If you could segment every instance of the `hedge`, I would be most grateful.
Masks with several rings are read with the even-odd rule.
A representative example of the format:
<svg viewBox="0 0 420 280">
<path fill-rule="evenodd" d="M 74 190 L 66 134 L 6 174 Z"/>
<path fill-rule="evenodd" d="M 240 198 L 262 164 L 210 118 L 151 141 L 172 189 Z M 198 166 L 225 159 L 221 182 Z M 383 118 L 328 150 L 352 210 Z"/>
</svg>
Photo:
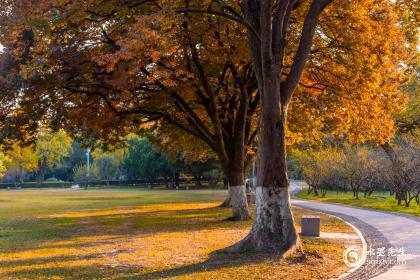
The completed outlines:
<svg viewBox="0 0 420 280">
<path fill-rule="evenodd" d="M 34 182 L 12 183 L 0 183 L 0 189 L 6 189 L 10 188 L 13 189 L 18 187 L 23 188 L 68 188 L 79 183 L 80 187 L 85 186 L 85 183 L 81 183 L 64 181 L 46 181 L 42 183 Z M 148 183 L 146 180 L 133 180 L 119 181 L 95 181 L 89 182 L 89 186 L 103 186 L 107 185 L 118 186 L 118 185 L 123 186 L 142 187 L 146 187 Z M 193 183 L 191 180 L 181 179 L 179 181 L 180 184 L 191 184 L 193 187 Z M 165 181 L 159 179 L 152 183 L 152 185 L 164 185 Z M 202 183 L 210 181 L 207 178 L 200 181 L 204 182 Z"/>
</svg>

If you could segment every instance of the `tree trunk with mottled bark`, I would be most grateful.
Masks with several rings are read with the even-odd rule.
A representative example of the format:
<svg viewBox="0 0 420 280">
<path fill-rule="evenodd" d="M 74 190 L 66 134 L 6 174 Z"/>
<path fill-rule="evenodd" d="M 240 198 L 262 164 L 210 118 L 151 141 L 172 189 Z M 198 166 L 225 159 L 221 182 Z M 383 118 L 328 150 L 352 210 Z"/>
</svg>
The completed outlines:
<svg viewBox="0 0 420 280">
<path fill-rule="evenodd" d="M 235 220 L 247 220 L 251 218 L 248 206 L 246 195 L 244 180 L 244 162 L 238 161 L 232 163 L 230 168 L 226 171 L 229 184 L 229 196 L 228 194 L 230 204 L 228 204 L 232 207 L 233 217 L 231 217 Z"/>
<path fill-rule="evenodd" d="M 267 100 L 265 100 L 263 105 L 273 107 L 261 116 L 261 128 L 260 135 L 264 137 L 260 138 L 259 151 L 260 165 L 258 171 L 256 193 L 256 210 L 254 222 L 251 230 L 247 237 L 238 243 L 228 248 L 228 252 L 246 251 L 250 250 L 268 252 L 283 252 L 300 247 L 300 241 L 295 226 L 290 204 L 289 183 L 287 175 L 287 171 L 285 153 L 285 127 L 286 107 L 281 107 L 279 102 Z M 276 95 L 270 95 L 275 98 Z"/>
<path fill-rule="evenodd" d="M 245 183 L 245 151 L 243 143 L 241 144 L 243 137 L 239 137 L 236 141 L 233 141 L 232 145 L 232 149 L 230 149 L 229 157 L 230 161 L 222 163 L 223 167 L 228 183 L 229 189 L 227 198 L 224 203 L 229 203 L 228 206 L 232 207 L 233 216 L 232 219 L 237 220 L 247 220 L 251 218 L 249 210 L 246 196 Z"/>
<path fill-rule="evenodd" d="M 243 7 L 246 22 L 249 26 L 249 45 L 255 74 L 261 96 L 261 113 L 259 129 L 259 145 L 258 149 L 259 163 L 256 192 L 256 211 L 253 226 L 246 238 L 227 249 L 228 252 L 240 252 L 250 250 L 264 252 L 293 252 L 296 248 L 300 249 L 300 242 L 295 226 L 290 203 L 289 184 L 286 161 L 286 130 L 287 108 L 294 91 L 298 84 L 308 58 L 319 17 L 323 10 L 332 0 L 312 0 L 305 17 L 298 48 L 287 76 L 283 82 L 281 80 L 284 64 L 284 56 L 287 45 L 287 33 L 291 12 L 300 2 L 285 0 L 280 1 L 262 0 L 245 0 Z"/>
</svg>

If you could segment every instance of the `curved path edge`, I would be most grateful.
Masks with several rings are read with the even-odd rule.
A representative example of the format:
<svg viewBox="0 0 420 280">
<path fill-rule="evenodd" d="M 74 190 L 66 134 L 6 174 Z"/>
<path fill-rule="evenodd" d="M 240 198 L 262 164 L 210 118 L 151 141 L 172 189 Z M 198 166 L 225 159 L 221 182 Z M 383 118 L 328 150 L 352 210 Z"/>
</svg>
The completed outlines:
<svg viewBox="0 0 420 280">
<path fill-rule="evenodd" d="M 292 199 L 293 198 L 294 200 L 305 201 L 321 202 L 320 203 L 335 205 L 340 206 L 344 206 L 353 208 L 357 209 L 366 210 L 373 212 L 376 212 L 386 214 L 390 214 L 406 218 L 412 220 L 412 221 L 420 223 L 420 216 L 416 216 L 415 214 L 400 213 L 400 212 L 387 211 L 378 209 L 371 208 L 359 206 L 350 205 L 342 203 L 337 202 L 321 201 L 306 199 L 299 198 L 293 193 Z"/>
<path fill-rule="evenodd" d="M 374 266 L 367 270 L 363 265 L 349 277 L 344 274 L 343 279 L 364 279 L 385 280 L 397 280 L 420 279 L 420 219 L 414 215 L 395 213 L 360 207 L 354 207 L 347 205 L 336 203 L 321 202 L 309 200 L 295 199 L 294 194 L 303 188 L 291 181 L 290 188 L 292 199 L 292 204 L 299 207 L 306 208 L 340 217 L 348 218 L 348 221 L 358 227 L 361 232 L 366 231 L 363 235 L 367 242 L 371 242 L 368 249 L 373 249 L 372 251 L 375 258 L 373 260 Z M 385 256 L 378 256 L 380 248 L 383 253 L 385 249 Z M 394 250 L 394 255 L 390 254 L 390 250 Z M 389 263 L 394 263 L 394 265 L 389 265 Z M 372 260 L 368 257 L 367 261 Z"/>
<path fill-rule="evenodd" d="M 326 210 L 305 205 L 293 203 L 295 207 L 302 208 L 331 215 L 339 218 L 348 223 L 355 228 L 361 233 L 361 237 L 359 233 L 359 236 L 365 241 L 367 248 L 374 248 L 383 247 L 387 248 L 392 247 L 390 243 L 382 233 L 374 227 L 352 216 L 333 211 Z M 360 266 L 354 269 L 350 269 L 346 272 L 338 277 L 338 279 L 356 279 L 361 280 L 370 279 L 381 274 L 385 272 L 393 266 L 392 264 L 372 264 L 371 260 L 375 259 L 370 256 L 366 256 L 366 261 Z M 302 200 L 293 199 L 292 202 L 298 202 Z M 364 254 L 367 252 L 363 252 Z"/>
</svg>

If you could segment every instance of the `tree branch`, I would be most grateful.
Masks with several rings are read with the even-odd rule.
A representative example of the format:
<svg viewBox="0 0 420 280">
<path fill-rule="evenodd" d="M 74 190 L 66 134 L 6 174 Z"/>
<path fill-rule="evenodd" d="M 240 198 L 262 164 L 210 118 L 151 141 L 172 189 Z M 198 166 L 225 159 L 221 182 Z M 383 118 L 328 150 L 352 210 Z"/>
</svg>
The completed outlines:
<svg viewBox="0 0 420 280">
<path fill-rule="evenodd" d="M 245 20 L 222 12 L 211 10 L 205 10 L 194 8 L 182 8 L 177 10 L 178 13 L 185 13 L 185 14 L 190 12 L 193 13 L 197 13 L 208 14 L 212 15 L 219 16 L 226 18 L 241 24 L 248 28 L 254 35 L 259 41 L 259 35 L 253 27 Z"/>
<path fill-rule="evenodd" d="M 311 50 L 312 43 L 319 17 L 321 13 L 327 5 L 331 3 L 334 0 L 313 0 L 311 5 L 305 18 L 302 30 L 299 44 L 298 49 L 294 57 L 293 63 L 290 70 L 289 74 L 286 79 L 281 85 L 281 92 L 283 99 L 286 104 L 290 101 L 292 95 L 298 84 Z"/>
</svg>

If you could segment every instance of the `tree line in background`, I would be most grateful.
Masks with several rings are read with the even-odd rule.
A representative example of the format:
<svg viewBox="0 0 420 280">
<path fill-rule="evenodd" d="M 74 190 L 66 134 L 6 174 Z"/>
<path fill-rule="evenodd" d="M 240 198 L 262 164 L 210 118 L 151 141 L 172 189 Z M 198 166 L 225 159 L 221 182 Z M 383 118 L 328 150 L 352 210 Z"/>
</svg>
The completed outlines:
<svg viewBox="0 0 420 280">
<path fill-rule="evenodd" d="M 325 148 L 321 150 L 313 150 L 301 152 L 297 152 L 295 155 L 301 167 L 300 171 L 304 179 L 309 186 L 308 193 L 313 193 L 319 196 L 325 196 L 328 190 L 340 192 L 352 192 L 355 199 L 359 199 L 360 192 L 366 197 L 377 191 L 388 192 L 392 195 L 394 195 L 398 205 L 403 204 L 408 207 L 412 201 L 419 204 L 420 186 L 420 150 L 412 145 L 414 144 L 400 140 L 394 149 L 398 156 L 398 161 L 394 161 L 388 157 L 381 147 L 361 146 L 347 146 L 343 148 Z"/>
<path fill-rule="evenodd" d="M 203 161 L 189 162 L 182 153 L 178 153 L 176 158 L 170 158 L 159 152 L 146 137 L 142 138 L 134 135 L 128 136 L 124 146 L 110 151 L 105 151 L 100 148 L 95 149 L 89 156 L 90 163 L 88 168 L 86 151 L 78 142 L 73 140 L 62 131 L 52 132 L 42 131 L 33 145 L 21 146 L 17 142 L 9 148 L 0 153 L 0 176 L 3 182 L 19 184 L 28 181 L 35 181 L 41 184 L 45 181 L 72 181 L 85 184 L 97 181 L 103 181 L 106 185 L 113 181 L 128 182 L 142 181 L 152 184 L 158 182 L 165 184 L 169 189 L 179 186 L 181 173 L 195 183 L 194 187 L 201 187 L 203 180 L 211 180 L 216 183 L 222 179 L 220 164 L 216 160 L 207 158 Z"/>
<path fill-rule="evenodd" d="M 382 143 L 378 145 L 367 144 L 363 145 L 351 145 L 338 141 L 309 149 L 294 150 L 290 156 L 291 169 L 295 176 L 304 178 L 309 186 L 308 193 L 312 192 L 316 195 L 325 196 L 328 189 L 340 192 L 352 191 L 355 199 L 359 199 L 359 193 L 369 197 L 374 191 L 388 191 L 390 195 L 394 195 L 398 205 L 403 204 L 408 207 L 413 201 L 419 205 L 420 202 L 420 98 L 418 92 L 419 70 L 417 69 L 410 81 L 400 88 L 406 92 L 408 99 L 408 104 L 405 110 L 393 115 L 396 125 L 396 134 L 392 141 Z"/>
</svg>

